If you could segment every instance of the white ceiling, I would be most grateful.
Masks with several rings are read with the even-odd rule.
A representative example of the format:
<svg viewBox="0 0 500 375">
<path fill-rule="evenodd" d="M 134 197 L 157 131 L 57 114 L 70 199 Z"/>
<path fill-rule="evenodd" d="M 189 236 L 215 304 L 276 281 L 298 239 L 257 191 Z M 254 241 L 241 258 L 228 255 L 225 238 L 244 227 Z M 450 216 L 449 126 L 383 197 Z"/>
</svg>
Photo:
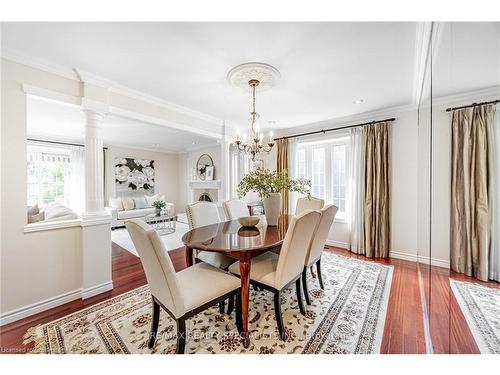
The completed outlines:
<svg viewBox="0 0 500 375">
<path fill-rule="evenodd" d="M 162 126 L 115 116 L 109 115 L 104 119 L 103 130 L 103 139 L 105 145 L 141 148 L 154 151 L 184 152 L 188 149 L 200 147 L 204 145 L 216 144 L 213 139 L 202 137 L 192 133 L 177 130 Z M 79 108 L 51 101 L 29 98 L 27 104 L 27 136 L 30 138 L 80 143 L 84 143 L 84 114 Z"/>
<path fill-rule="evenodd" d="M 226 74 L 233 67 L 244 62 L 255 61 L 269 63 L 280 70 L 282 79 L 277 87 L 257 96 L 257 108 L 264 121 L 276 121 L 275 127 L 288 127 L 398 105 L 409 104 L 412 99 L 416 27 L 415 23 L 133 23 L 4 23 L 2 33 L 3 47 L 9 50 L 69 67 L 74 67 L 112 80 L 120 84 L 246 127 L 250 105 L 250 94 L 232 87 L 226 82 Z M 355 99 L 364 99 L 361 105 L 352 104 Z"/>
<path fill-rule="evenodd" d="M 250 105 L 250 94 L 230 86 L 226 80 L 226 73 L 233 67 L 244 62 L 255 61 L 269 63 L 280 70 L 282 78 L 277 87 L 257 95 L 257 108 L 264 121 L 275 121 L 272 127 L 285 128 L 362 113 L 399 105 L 411 104 L 417 57 L 415 53 L 416 23 L 365 23 L 357 22 L 293 23 L 2 23 L 2 47 L 14 52 L 72 68 L 77 68 L 106 78 L 128 87 L 236 124 L 240 128 L 246 127 Z M 492 23 L 449 23 L 445 25 L 440 41 L 433 74 L 434 97 L 500 85 L 500 23 Z M 360 106 L 352 103 L 357 99 L 365 100 Z"/>
<path fill-rule="evenodd" d="M 443 24 L 442 32 L 437 42 L 437 52 L 433 62 L 432 88 L 434 98 L 459 93 L 472 91 L 500 85 L 500 22 L 479 23 L 475 22 L 460 22 Z"/>
</svg>

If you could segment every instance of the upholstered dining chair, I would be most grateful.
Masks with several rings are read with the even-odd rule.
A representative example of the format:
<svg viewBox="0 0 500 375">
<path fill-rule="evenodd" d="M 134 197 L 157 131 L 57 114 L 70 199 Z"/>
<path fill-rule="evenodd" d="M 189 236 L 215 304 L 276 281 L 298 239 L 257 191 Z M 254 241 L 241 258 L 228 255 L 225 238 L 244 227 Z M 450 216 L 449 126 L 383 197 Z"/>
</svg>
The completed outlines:
<svg viewBox="0 0 500 375">
<path fill-rule="evenodd" d="M 307 210 L 302 213 L 292 218 L 283 242 L 281 250 L 279 255 L 273 252 L 266 252 L 252 259 L 250 269 L 250 283 L 254 286 L 274 292 L 274 299 L 275 315 L 281 340 L 287 340 L 287 334 L 284 328 L 281 310 L 281 299 L 282 291 L 289 287 L 295 281 L 296 292 L 300 313 L 305 314 L 305 310 L 302 299 L 300 279 L 305 260 L 312 238 L 320 219 L 321 215 L 318 211 Z M 229 267 L 229 272 L 239 275 L 239 261 Z"/>
<path fill-rule="evenodd" d="M 226 214 L 227 220 L 235 220 L 239 218 L 244 217 L 250 216 L 248 207 L 245 201 L 236 199 L 227 201 L 223 203 L 224 210 Z"/>
<path fill-rule="evenodd" d="M 324 205 L 324 200 L 322 199 L 317 198 L 313 197 L 302 197 L 297 200 L 296 210 L 295 211 L 295 215 L 297 215 L 307 209 L 314 210 L 318 211 L 322 209 Z"/>
<path fill-rule="evenodd" d="M 170 258 L 157 232 L 142 220 L 132 219 L 124 223 L 140 256 L 152 297 L 152 320 L 150 337 L 148 343 L 148 348 L 152 349 L 156 341 L 160 314 L 160 307 L 168 313 L 177 323 L 177 353 L 184 353 L 186 337 L 186 329 L 185 320 L 226 299 L 237 297 L 237 326 L 240 332 L 242 331 L 241 315 L 241 304 L 238 297 L 240 292 L 240 279 L 218 268 L 205 263 L 200 263 L 176 273 Z"/>
<path fill-rule="evenodd" d="M 315 264 L 316 264 L 319 284 L 321 289 L 324 289 L 324 287 L 321 270 L 321 258 L 328 236 L 328 234 L 332 225 L 336 214 L 338 210 L 338 207 L 334 205 L 326 205 L 321 211 L 321 217 L 307 253 L 306 259 L 302 273 L 302 281 L 306 303 L 310 305 L 309 293 L 307 283 L 307 269 Z"/>
<path fill-rule="evenodd" d="M 214 203 L 200 201 L 186 206 L 186 213 L 190 230 L 196 228 L 213 224 L 219 223 L 222 221 L 219 215 L 219 211 L 217 205 Z M 235 259 L 222 254 L 203 251 L 195 251 L 195 257 L 200 260 L 222 269 L 226 270 L 231 264 L 235 262 Z"/>
</svg>

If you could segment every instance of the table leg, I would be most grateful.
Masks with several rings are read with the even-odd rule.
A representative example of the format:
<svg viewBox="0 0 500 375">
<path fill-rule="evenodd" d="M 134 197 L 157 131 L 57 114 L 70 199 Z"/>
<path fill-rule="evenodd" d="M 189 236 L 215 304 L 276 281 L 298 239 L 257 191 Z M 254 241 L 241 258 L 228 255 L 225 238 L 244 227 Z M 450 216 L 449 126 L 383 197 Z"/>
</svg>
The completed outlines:
<svg viewBox="0 0 500 375">
<path fill-rule="evenodd" d="M 189 247 L 186 246 L 185 251 L 186 261 L 187 267 L 189 267 L 193 265 L 193 249 Z"/>
<path fill-rule="evenodd" d="M 250 344 L 249 329 L 249 321 L 248 317 L 249 303 L 250 273 L 250 260 L 240 260 L 240 267 L 241 289 L 241 309 L 243 328 L 243 344 L 245 348 L 248 348 Z"/>
</svg>

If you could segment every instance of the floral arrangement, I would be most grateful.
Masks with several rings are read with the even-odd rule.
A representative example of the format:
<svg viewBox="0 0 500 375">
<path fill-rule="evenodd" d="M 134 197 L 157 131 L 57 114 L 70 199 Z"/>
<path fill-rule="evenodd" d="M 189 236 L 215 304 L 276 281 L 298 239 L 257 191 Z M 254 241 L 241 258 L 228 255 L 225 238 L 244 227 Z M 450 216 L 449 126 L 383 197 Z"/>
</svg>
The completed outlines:
<svg viewBox="0 0 500 375">
<path fill-rule="evenodd" d="M 257 168 L 257 169 L 246 175 L 240 182 L 238 186 L 238 196 L 241 198 L 251 191 L 256 191 L 261 198 L 266 198 L 272 193 L 278 193 L 284 190 L 286 190 L 310 196 L 311 181 L 303 178 L 291 179 L 285 171 L 280 172 L 272 171 L 262 168 Z"/>
<path fill-rule="evenodd" d="M 154 207 L 159 210 L 164 209 L 166 207 L 166 203 L 164 201 L 158 200 L 156 201 L 154 201 L 153 204 Z"/>
<path fill-rule="evenodd" d="M 115 161 L 115 180 L 117 187 L 134 190 L 145 190 L 154 191 L 155 174 L 154 171 L 154 160 L 150 160 L 127 158 L 117 158 Z"/>
</svg>

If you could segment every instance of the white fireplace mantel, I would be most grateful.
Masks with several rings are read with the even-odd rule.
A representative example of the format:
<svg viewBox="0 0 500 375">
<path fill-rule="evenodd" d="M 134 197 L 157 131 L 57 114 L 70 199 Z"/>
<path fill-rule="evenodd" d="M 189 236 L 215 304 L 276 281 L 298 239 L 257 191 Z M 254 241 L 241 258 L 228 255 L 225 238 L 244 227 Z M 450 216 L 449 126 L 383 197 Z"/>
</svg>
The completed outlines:
<svg viewBox="0 0 500 375">
<path fill-rule="evenodd" d="M 201 180 L 197 180 L 193 181 L 189 181 L 189 187 L 192 189 L 211 189 L 218 190 L 221 188 L 222 182 L 221 180 L 211 180 L 207 181 Z"/>
</svg>

